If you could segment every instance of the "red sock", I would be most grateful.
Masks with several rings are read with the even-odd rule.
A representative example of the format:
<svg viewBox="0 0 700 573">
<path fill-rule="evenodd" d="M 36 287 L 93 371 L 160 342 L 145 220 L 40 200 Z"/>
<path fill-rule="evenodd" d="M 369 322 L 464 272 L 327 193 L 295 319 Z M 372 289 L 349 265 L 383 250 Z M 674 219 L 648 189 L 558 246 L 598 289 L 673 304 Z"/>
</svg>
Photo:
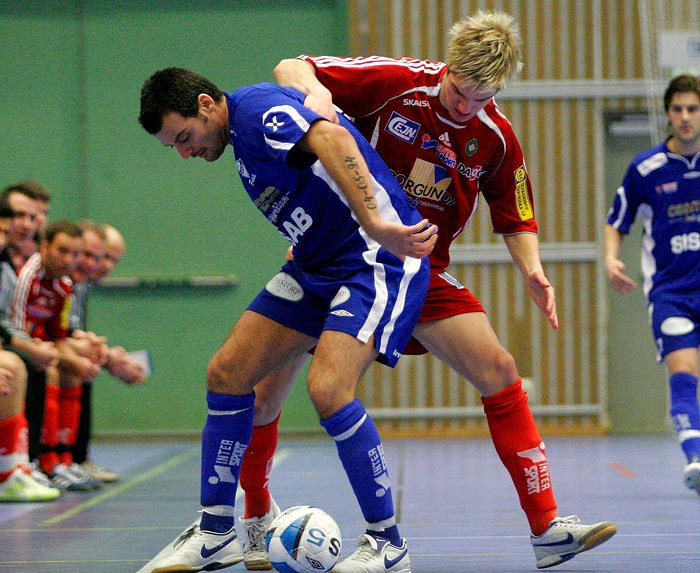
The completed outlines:
<svg viewBox="0 0 700 573">
<path fill-rule="evenodd" d="M 59 413 L 59 400 L 60 388 L 56 386 L 47 385 L 45 389 L 44 414 L 41 436 L 41 452 L 39 456 L 39 464 L 43 472 L 50 474 L 55 466 L 60 463 L 56 450 L 58 443 Z"/>
<path fill-rule="evenodd" d="M 261 517 L 269 511 L 271 505 L 268 484 L 268 477 L 272 467 L 273 458 L 278 440 L 278 426 L 280 415 L 271 423 L 266 425 L 254 427 L 250 442 L 244 455 L 239 479 L 240 485 L 245 493 L 245 507 L 244 518 Z"/>
<path fill-rule="evenodd" d="M 59 407 L 60 405 L 58 439 L 59 458 L 62 463 L 68 466 L 72 465 L 72 448 L 75 443 L 79 426 L 80 419 L 82 386 L 60 388 Z"/>
<path fill-rule="evenodd" d="M 499 456 L 509 473 L 517 491 L 521 505 L 526 515 L 533 535 L 539 535 L 545 531 L 549 523 L 556 515 L 556 502 L 551 483 L 544 445 L 529 407 L 526 393 L 522 389 L 521 381 L 519 378 L 515 383 L 494 395 L 482 399 L 492 439 Z"/>
<path fill-rule="evenodd" d="M 20 462 L 19 458 L 21 441 L 19 437 L 21 433 L 24 415 L 16 415 L 0 421 L 0 482 L 5 481 Z"/>
</svg>

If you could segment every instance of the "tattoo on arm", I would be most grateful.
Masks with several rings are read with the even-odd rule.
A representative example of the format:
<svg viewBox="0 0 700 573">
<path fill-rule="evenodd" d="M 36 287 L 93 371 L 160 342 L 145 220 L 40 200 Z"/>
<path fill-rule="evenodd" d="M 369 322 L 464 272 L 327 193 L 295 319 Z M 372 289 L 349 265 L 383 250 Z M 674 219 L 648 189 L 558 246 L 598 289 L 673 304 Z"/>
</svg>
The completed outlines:
<svg viewBox="0 0 700 573">
<path fill-rule="evenodd" d="M 359 173 L 358 164 L 355 158 L 349 156 L 345 158 L 345 162 L 348 169 L 352 172 L 356 187 L 364 193 L 364 197 L 363 201 L 368 209 L 372 210 L 377 208 L 377 206 L 371 186 L 366 180 L 364 176 Z"/>
</svg>

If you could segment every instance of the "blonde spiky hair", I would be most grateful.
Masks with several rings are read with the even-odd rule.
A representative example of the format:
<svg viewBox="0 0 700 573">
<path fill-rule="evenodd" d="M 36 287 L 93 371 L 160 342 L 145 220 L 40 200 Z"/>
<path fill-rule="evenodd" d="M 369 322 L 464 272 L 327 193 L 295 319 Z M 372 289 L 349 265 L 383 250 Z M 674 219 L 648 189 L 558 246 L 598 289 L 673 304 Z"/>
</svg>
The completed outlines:
<svg viewBox="0 0 700 573">
<path fill-rule="evenodd" d="M 521 37 L 519 27 L 508 13 L 479 11 L 476 15 L 454 24 L 450 31 L 451 39 L 448 46 L 446 60 L 449 70 L 461 79 L 466 79 L 484 89 L 502 89 L 510 77 L 522 69 L 520 50 Z"/>
</svg>

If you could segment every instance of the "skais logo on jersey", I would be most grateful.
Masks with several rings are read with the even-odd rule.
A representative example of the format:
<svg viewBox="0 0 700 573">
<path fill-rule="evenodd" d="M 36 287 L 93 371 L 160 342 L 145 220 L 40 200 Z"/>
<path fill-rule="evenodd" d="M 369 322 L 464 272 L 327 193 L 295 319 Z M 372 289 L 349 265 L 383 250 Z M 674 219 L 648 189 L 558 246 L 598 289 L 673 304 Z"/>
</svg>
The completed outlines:
<svg viewBox="0 0 700 573">
<path fill-rule="evenodd" d="M 393 111 L 385 127 L 385 130 L 397 138 L 410 144 L 413 144 L 417 136 L 421 126 L 419 123 L 412 121 Z"/>
</svg>

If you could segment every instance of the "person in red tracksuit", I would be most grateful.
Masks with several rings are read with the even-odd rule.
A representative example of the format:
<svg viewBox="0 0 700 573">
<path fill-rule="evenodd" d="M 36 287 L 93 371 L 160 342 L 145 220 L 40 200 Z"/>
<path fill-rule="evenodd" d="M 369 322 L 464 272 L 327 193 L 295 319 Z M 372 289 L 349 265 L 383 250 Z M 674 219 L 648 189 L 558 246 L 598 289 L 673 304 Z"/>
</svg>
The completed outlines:
<svg viewBox="0 0 700 573">
<path fill-rule="evenodd" d="M 66 490 L 87 490 L 100 487 L 102 483 L 87 476 L 78 465 L 72 462 L 71 448 L 76 436 L 80 414 L 81 385 L 83 380 L 96 378 L 100 371 L 100 365 L 77 355 L 67 342 L 72 294 L 72 281 L 68 275 L 77 261 L 83 246 L 82 231 L 77 224 L 65 220 L 60 220 L 48 226 L 39 246 L 39 251 L 30 257 L 20 270 L 11 307 L 13 323 L 34 338 L 54 343 L 59 351 L 59 384 L 55 384 L 55 378 L 47 379 L 44 401 L 44 414 L 39 462 L 40 468 L 58 488 Z"/>
</svg>

